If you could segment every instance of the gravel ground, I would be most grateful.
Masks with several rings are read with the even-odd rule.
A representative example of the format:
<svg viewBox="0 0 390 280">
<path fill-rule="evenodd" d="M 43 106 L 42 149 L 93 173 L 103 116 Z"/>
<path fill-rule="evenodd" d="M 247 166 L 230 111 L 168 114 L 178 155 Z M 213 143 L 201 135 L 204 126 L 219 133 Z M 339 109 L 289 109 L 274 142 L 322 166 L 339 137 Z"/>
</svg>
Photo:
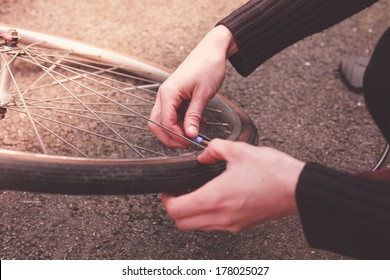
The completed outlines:
<svg viewBox="0 0 390 280">
<path fill-rule="evenodd" d="M 174 224 L 162 209 L 159 195 L 125 196 L 69 196 L 0 191 L 0 259 L 342 259 L 346 257 L 310 248 L 305 240 L 298 217 L 289 217 L 263 224 L 236 234 L 221 232 L 182 232 L 176 229 Z M 320 34 L 315 35 L 290 47 L 268 61 L 248 78 L 241 78 L 230 66 L 222 91 L 227 96 L 243 107 L 253 120 L 260 133 L 260 144 L 275 147 L 305 161 L 316 161 L 335 168 L 348 171 L 360 171 L 369 169 L 380 155 L 384 141 L 367 112 L 362 96 L 349 92 L 340 80 L 337 70 L 340 59 L 347 56 L 360 55 L 369 55 L 381 34 L 390 23 L 390 1 L 383 1 L 369 9 Z M 8 24 L 69 37 L 136 56 L 148 61 L 175 69 L 207 31 L 222 17 L 241 5 L 244 1 L 215 1 L 203 0 L 189 1 L 172 0 L 156 1 L 148 0 L 142 1 L 114 0 L 110 1 L 4 0 L 0 6 L 0 20 Z"/>
</svg>

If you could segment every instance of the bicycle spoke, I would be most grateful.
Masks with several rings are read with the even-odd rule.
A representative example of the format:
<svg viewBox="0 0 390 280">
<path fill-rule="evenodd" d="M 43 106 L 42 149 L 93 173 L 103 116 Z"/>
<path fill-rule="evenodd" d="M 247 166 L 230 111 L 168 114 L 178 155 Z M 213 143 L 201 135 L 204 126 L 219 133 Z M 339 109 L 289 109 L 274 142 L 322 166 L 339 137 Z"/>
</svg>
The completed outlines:
<svg viewBox="0 0 390 280">
<path fill-rule="evenodd" d="M 29 105 L 30 109 L 37 109 L 50 110 L 54 112 L 57 112 L 62 113 L 66 115 L 69 115 L 78 117 L 92 120 L 99 121 L 99 119 L 79 114 L 73 113 L 70 111 L 83 112 L 89 112 L 86 110 L 80 110 L 68 108 L 60 109 L 56 107 L 45 107 L 41 106 Z M 138 129 L 140 130 L 149 131 L 149 130 L 143 127 L 136 126 L 117 122 L 106 120 L 104 120 L 105 122 L 114 124 L 119 125 L 125 127 Z M 135 117 L 135 115 L 123 114 L 112 112 L 105 112 L 95 111 L 96 113 L 101 114 L 113 115 L 117 115 L 125 117 Z"/>
<path fill-rule="evenodd" d="M 34 118 L 34 122 L 35 122 L 44 129 L 56 138 L 60 140 L 68 146 L 72 148 L 74 150 L 81 154 L 82 156 L 87 157 L 89 157 L 79 149 L 69 142 L 67 141 L 63 138 L 41 123 L 35 119 Z"/>
<path fill-rule="evenodd" d="M 85 108 L 93 115 L 97 118 L 110 130 L 116 135 L 123 141 L 141 157 L 144 158 L 145 156 L 141 153 L 139 151 L 134 145 L 130 143 L 119 133 L 109 125 L 102 119 L 91 109 L 80 99 L 71 91 L 64 85 L 61 82 L 59 85 L 67 92 L 71 95 Z M 43 71 L 47 72 L 47 67 L 46 67 L 42 65 L 34 58 L 27 52 L 28 56 L 33 59 L 35 63 L 41 67 Z M 58 82 L 58 78 L 57 80 L 50 72 L 48 72 L 48 76 L 49 74 L 54 80 Z M 89 88 L 90 92 L 98 93 L 94 90 Z M 80 85 L 88 89 L 88 87 L 86 87 L 81 84 Z M 73 81 L 77 84 L 79 84 L 77 81 Z M 59 74 L 63 77 L 65 75 Z"/>
<path fill-rule="evenodd" d="M 129 111 L 135 114 L 144 120 L 152 123 L 159 127 L 180 138 L 193 144 L 194 145 L 204 149 L 204 147 L 193 140 L 186 137 L 162 125 L 151 120 L 147 117 L 130 108 L 129 108 L 114 100 L 113 99 L 106 96 L 89 87 L 84 85 L 77 81 L 73 81 L 73 82 L 82 87 L 109 101 L 114 103 L 119 107 Z M 110 88 L 115 88 L 99 81 L 95 81 L 99 84 L 103 86 L 106 86 Z M 30 55 L 29 56 L 35 61 L 33 62 L 38 63 L 41 68 L 45 70 L 46 67 L 40 64 Z M 65 86 L 63 84 L 59 84 L 64 88 L 73 96 L 77 99 L 77 98 L 74 94 L 67 90 Z M 60 73 L 56 72 L 55 73 L 61 76 L 66 78 L 66 76 Z M 58 80 L 49 73 L 57 82 Z M 122 90 L 118 90 L 119 92 L 123 92 Z M 81 103 L 83 102 L 81 101 L 77 100 Z M 122 136 L 118 135 L 118 136 L 122 138 Z M 71 72 L 73 71 L 69 70 L 67 70 Z M 89 79 L 88 77 L 85 78 Z M 85 106 L 87 105 L 82 104 Z M 92 110 L 91 113 L 93 113 Z"/>
<path fill-rule="evenodd" d="M 34 121 L 30 112 L 26 106 L 26 103 L 20 90 L 13 74 L 10 68 L 10 65 L 15 58 L 19 55 L 20 51 L 16 53 L 8 63 L 5 58 L 2 55 L 1 57 L 3 61 L 6 65 L 7 70 L 11 78 L 20 98 L 22 103 L 26 109 L 26 113 L 30 121 L 33 128 L 33 130 L 37 138 L 43 153 L 47 154 L 46 146 L 45 145 L 39 133 Z"/>
<path fill-rule="evenodd" d="M 93 68 L 97 66 L 92 66 L 94 65 L 98 65 L 110 68 L 111 67 L 119 67 L 116 65 L 111 64 L 107 63 L 104 63 L 100 61 L 98 63 L 96 60 L 88 59 L 80 57 L 72 56 L 71 60 L 67 60 L 73 64 L 83 65 L 87 67 Z M 126 73 L 116 72 L 111 70 L 112 74 L 132 79 L 149 83 L 155 83 L 155 81 L 137 76 Z M 45 54 L 41 52 L 38 53 L 43 56 L 51 57 L 55 57 L 55 55 L 49 53 Z M 48 52 L 48 49 L 44 48 L 40 49 Z M 35 48 L 38 50 L 39 51 L 39 48 Z M 104 69 L 105 68 L 98 68 L 100 69 Z"/>
<path fill-rule="evenodd" d="M 26 89 L 22 91 L 21 91 L 23 96 L 27 94 L 25 93 L 28 93 L 30 89 L 34 87 L 37 83 L 45 77 L 47 76 L 47 72 L 45 72 L 40 76 Z M 52 66 L 48 68 L 48 72 L 53 71 L 61 61 L 60 59 L 52 65 Z"/>
<path fill-rule="evenodd" d="M 82 77 L 90 81 L 109 88 L 131 96 L 132 97 L 145 102 L 147 103 L 154 104 L 154 102 L 149 100 L 144 99 L 138 96 L 126 92 L 121 89 L 114 87 L 108 84 L 93 78 L 92 78 L 85 75 Z M 73 74 L 77 75 L 80 74 L 76 71 L 80 71 L 82 70 L 76 68 L 64 65 L 61 65 L 62 68 L 68 71 Z M 103 76 L 97 75 L 100 78 L 108 80 L 127 85 L 128 87 L 128 84 L 123 82 L 108 78 Z M 66 77 L 64 74 L 65 79 L 60 81 L 60 80 L 56 81 L 56 83 L 60 83 L 62 81 L 66 80 L 76 82 L 72 77 Z M 42 58 L 39 54 L 34 54 L 36 55 L 44 61 L 47 62 L 52 63 L 52 61 Z M 137 86 L 131 85 L 134 89 L 138 89 Z M 96 76 L 92 73 L 88 73 L 92 76 Z M 148 91 L 154 94 L 156 93 L 153 91 Z M 143 87 L 143 90 L 147 91 L 147 89 Z"/>
<path fill-rule="evenodd" d="M 153 105 L 155 103 L 154 102 L 140 97 L 133 94 L 128 93 L 127 90 L 140 89 L 147 91 L 149 86 L 141 86 L 143 87 L 133 86 L 122 89 L 111 86 L 95 79 L 89 78 L 85 76 L 84 77 L 93 82 L 95 82 L 100 85 L 105 86 L 111 89 L 111 91 L 106 91 L 99 94 L 104 94 L 116 92 L 119 92 L 149 104 Z M 53 83 L 51 85 L 61 84 L 62 85 L 67 82 L 73 82 L 80 85 L 83 85 L 78 82 L 77 82 L 70 77 L 68 77 L 58 72 L 54 72 L 57 74 L 65 78 L 60 80 L 58 79 Z M 72 72 L 73 73 L 78 73 L 75 71 L 71 71 L 73 70 L 65 69 Z M 95 90 L 91 91 L 89 87 L 89 91 L 93 92 L 96 94 Z M 43 67 L 45 66 L 41 65 L 39 66 Z M 151 86 L 155 88 L 155 85 Z"/>
<path fill-rule="evenodd" d="M 96 136 L 96 137 L 111 141 L 120 144 L 126 145 L 128 144 L 124 141 L 118 140 L 101 134 L 72 125 L 57 120 L 33 113 L 29 113 L 34 117 L 38 118 L 66 127 L 82 132 L 92 135 Z M 165 154 L 155 151 L 136 145 L 135 145 L 138 149 L 142 150 L 161 156 L 166 156 Z M 27 114 L 27 112 L 26 112 L 21 109 L 16 109 L 11 107 L 10 110 L 13 111 L 25 114 Z"/>
<path fill-rule="evenodd" d="M 62 97 L 54 98 L 40 99 L 36 99 L 34 100 L 38 103 L 43 102 L 50 102 L 64 100 L 69 99 L 73 99 L 73 97 L 71 96 L 66 96 Z M 123 91 L 138 89 L 142 90 L 145 89 L 154 88 L 158 85 L 156 84 L 152 84 L 154 85 L 147 85 L 137 86 L 137 88 L 133 87 L 134 86 L 120 89 Z M 128 105 L 135 106 L 147 106 L 147 105 L 151 106 L 155 104 L 153 103 L 148 102 L 148 104 L 144 104 L 138 103 L 140 104 L 133 103 Z M 53 86 L 51 85 L 47 85 L 43 86 L 37 87 L 30 89 L 30 91 L 45 88 L 43 87 Z M 109 90 L 111 91 L 106 91 L 100 93 L 102 94 L 107 94 L 119 92 L 116 90 Z M 84 97 L 93 96 L 96 94 L 85 94 L 81 95 L 77 95 L 77 97 Z M 28 99 L 33 100 L 33 97 Z M 14 92 L 9 92 L 12 93 Z"/>
<path fill-rule="evenodd" d="M 37 99 L 29 98 L 29 100 L 34 100 L 36 103 L 49 102 L 64 100 L 69 99 L 74 99 L 73 96 L 62 96 L 64 97 L 49 98 L 41 99 Z M 80 98 L 83 97 L 95 96 L 95 94 L 91 93 L 87 93 L 89 94 L 83 94 L 75 95 Z M 128 105 L 135 106 L 145 106 L 147 105 L 152 106 L 155 105 L 151 103 L 145 104 L 140 104 L 132 103 Z M 100 93 L 102 94 L 106 94 L 115 93 L 119 92 L 116 90 L 109 90 L 111 91 L 106 91 Z M 140 86 L 136 89 L 140 89 L 152 87 L 153 86 L 146 85 L 144 86 Z M 134 87 L 131 87 L 127 88 L 123 88 L 122 91 L 131 90 L 135 89 Z M 37 88 L 33 88 L 36 89 L 41 89 L 41 87 Z M 74 104 L 79 104 L 78 102 Z"/>
<path fill-rule="evenodd" d="M 131 114 L 126 114 L 115 112 L 102 111 L 98 111 L 95 110 L 93 111 L 97 114 L 108 115 L 112 115 L 126 117 L 137 117 L 137 115 Z M 31 108 L 35 109 L 50 110 L 54 110 L 60 108 L 58 107 L 41 106 L 37 106 L 32 104 L 26 104 Z M 67 111 L 69 113 L 73 111 L 74 112 L 90 113 L 90 111 L 89 110 L 85 110 L 72 108 L 64 108 L 63 111 Z M 87 104 L 89 103 L 84 103 Z"/>
</svg>

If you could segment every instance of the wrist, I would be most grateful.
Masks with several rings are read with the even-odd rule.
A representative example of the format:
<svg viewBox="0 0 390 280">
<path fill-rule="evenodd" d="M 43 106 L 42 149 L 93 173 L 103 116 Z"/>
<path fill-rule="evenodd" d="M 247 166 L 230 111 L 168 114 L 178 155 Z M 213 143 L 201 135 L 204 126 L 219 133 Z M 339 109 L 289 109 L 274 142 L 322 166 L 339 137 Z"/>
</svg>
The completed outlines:
<svg viewBox="0 0 390 280">
<path fill-rule="evenodd" d="M 222 25 L 218 25 L 209 32 L 206 37 L 209 36 L 211 39 L 213 46 L 214 46 L 219 49 L 222 49 L 225 53 L 226 58 L 227 58 L 233 54 L 238 51 L 237 46 L 235 42 L 232 34 L 228 28 L 226 26 Z"/>
<path fill-rule="evenodd" d="M 292 162 L 290 164 L 289 168 L 290 172 L 290 176 L 286 176 L 288 177 L 287 182 L 285 182 L 286 190 L 286 196 L 288 197 L 287 201 L 288 201 L 286 209 L 288 209 L 289 214 L 294 214 L 298 212 L 297 204 L 296 199 L 296 190 L 300 175 L 305 165 L 305 163 L 296 159 L 292 158 Z"/>
</svg>

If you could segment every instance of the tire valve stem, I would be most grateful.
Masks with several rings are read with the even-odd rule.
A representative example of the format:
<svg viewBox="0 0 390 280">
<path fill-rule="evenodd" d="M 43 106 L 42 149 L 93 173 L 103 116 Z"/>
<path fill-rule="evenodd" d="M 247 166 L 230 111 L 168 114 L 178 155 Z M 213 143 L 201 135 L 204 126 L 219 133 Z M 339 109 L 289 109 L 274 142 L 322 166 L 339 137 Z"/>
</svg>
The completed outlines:
<svg viewBox="0 0 390 280">
<path fill-rule="evenodd" d="M 196 142 L 196 143 L 204 146 L 207 147 L 209 143 L 209 141 L 205 140 L 203 137 L 199 136 L 195 137 L 197 138 L 191 138 L 192 141 Z"/>
</svg>

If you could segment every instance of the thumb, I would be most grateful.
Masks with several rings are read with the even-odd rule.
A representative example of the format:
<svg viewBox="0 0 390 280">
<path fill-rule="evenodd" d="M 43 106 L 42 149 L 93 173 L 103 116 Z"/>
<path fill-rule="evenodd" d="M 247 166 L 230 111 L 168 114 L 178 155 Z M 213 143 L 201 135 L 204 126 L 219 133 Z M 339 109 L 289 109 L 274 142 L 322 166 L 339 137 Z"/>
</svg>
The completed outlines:
<svg viewBox="0 0 390 280">
<path fill-rule="evenodd" d="M 191 101 L 185 115 L 184 122 L 184 129 L 187 136 L 192 138 L 197 137 L 199 133 L 199 129 L 202 118 L 202 115 L 207 104 L 208 100 L 203 98 L 196 98 L 194 97 Z"/>
</svg>

